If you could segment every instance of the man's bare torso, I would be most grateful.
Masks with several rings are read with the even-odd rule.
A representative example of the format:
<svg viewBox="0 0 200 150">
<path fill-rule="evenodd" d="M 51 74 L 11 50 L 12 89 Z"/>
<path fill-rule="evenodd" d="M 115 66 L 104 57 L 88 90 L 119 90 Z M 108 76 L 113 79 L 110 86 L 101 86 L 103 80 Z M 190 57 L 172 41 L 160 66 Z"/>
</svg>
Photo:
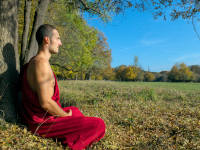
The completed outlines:
<svg viewBox="0 0 200 150">
<path fill-rule="evenodd" d="M 54 94 L 55 79 L 51 67 L 49 63 L 49 58 L 45 55 L 41 53 L 40 53 L 31 60 L 27 69 L 27 80 L 29 84 L 31 89 L 37 94 L 39 103 L 40 103 L 41 108 L 48 112 L 50 114 L 54 116 L 58 116 L 63 117 L 68 116 L 72 116 L 72 111 L 70 110 L 67 112 L 64 111 L 52 98 L 52 97 Z"/>
<path fill-rule="evenodd" d="M 33 58 L 29 63 L 27 70 L 27 82 L 28 82 L 31 89 L 35 92 L 36 92 L 38 87 L 36 83 L 37 83 L 36 80 L 37 80 L 35 74 L 36 76 L 36 72 L 41 70 L 37 70 L 37 64 L 41 62 L 42 61 L 46 61 L 47 64 L 48 62 L 48 67 L 42 68 L 44 69 L 48 69 L 49 75 L 47 76 L 49 76 L 48 80 L 49 78 L 48 82 L 50 83 L 49 86 L 50 84 L 50 89 L 54 87 L 55 85 L 55 81 L 54 77 L 53 72 L 49 63 L 49 61 L 39 57 L 40 56 L 37 56 Z"/>
</svg>

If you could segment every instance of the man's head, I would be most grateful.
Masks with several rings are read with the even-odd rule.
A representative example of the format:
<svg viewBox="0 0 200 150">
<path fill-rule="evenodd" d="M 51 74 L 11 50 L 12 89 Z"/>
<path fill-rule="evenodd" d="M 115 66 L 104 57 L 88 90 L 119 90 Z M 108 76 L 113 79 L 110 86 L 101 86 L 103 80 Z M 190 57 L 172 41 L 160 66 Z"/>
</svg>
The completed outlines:
<svg viewBox="0 0 200 150">
<path fill-rule="evenodd" d="M 59 34 L 55 27 L 51 25 L 47 24 L 43 24 L 45 25 L 41 25 L 38 29 L 36 33 L 36 39 L 38 43 L 39 47 L 41 47 L 45 45 L 48 46 L 49 52 L 52 53 L 58 53 L 58 47 L 62 45 Z"/>
</svg>

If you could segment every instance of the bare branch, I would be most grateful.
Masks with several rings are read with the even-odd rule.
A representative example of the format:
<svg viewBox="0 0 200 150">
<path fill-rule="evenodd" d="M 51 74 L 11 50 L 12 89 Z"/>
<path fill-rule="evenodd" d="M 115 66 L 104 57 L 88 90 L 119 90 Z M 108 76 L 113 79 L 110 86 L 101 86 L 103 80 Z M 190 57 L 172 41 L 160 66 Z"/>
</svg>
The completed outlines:
<svg viewBox="0 0 200 150">
<path fill-rule="evenodd" d="M 192 16 L 192 21 L 193 29 L 197 36 L 200 41 L 200 36 L 196 29 L 196 27 L 194 23 L 194 16 Z"/>
<path fill-rule="evenodd" d="M 83 9 L 87 11 L 90 10 L 97 13 L 98 14 L 102 16 L 104 15 L 99 11 L 95 9 L 88 6 L 84 0 L 79 0 L 82 5 L 83 5 L 85 9 Z"/>
<path fill-rule="evenodd" d="M 72 69 L 68 69 L 67 67 L 62 66 L 58 64 L 51 64 L 51 65 L 55 66 L 59 66 L 58 67 L 68 71 L 78 72 L 80 71 L 76 71 Z"/>
</svg>

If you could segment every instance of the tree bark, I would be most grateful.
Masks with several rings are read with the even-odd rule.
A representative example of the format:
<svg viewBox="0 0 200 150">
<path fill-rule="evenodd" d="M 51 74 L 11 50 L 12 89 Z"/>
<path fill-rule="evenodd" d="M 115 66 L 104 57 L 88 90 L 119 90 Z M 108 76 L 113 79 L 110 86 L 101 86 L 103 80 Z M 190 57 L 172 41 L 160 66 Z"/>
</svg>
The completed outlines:
<svg viewBox="0 0 200 150">
<path fill-rule="evenodd" d="M 30 59 L 37 54 L 38 48 L 38 47 L 35 36 L 36 34 L 37 29 L 42 23 L 43 25 L 45 13 L 48 7 L 49 1 L 50 0 L 39 0 L 37 9 L 35 13 L 34 19 L 33 26 L 30 39 L 29 42 L 28 50 L 27 51 L 25 57 L 25 63 L 29 62 Z"/>
<path fill-rule="evenodd" d="M 17 118 L 16 115 L 15 103 L 17 100 L 17 91 L 18 75 L 20 70 L 19 65 L 19 60 L 17 44 L 18 42 L 18 27 L 17 16 L 18 0 L 0 0 L 0 117 L 4 117 L 3 118 L 8 121 L 13 121 L 15 122 Z"/>
<path fill-rule="evenodd" d="M 22 67 L 24 65 L 25 61 L 25 52 L 27 48 L 27 44 L 29 31 L 30 20 L 30 16 L 31 8 L 32 0 L 26 0 L 25 2 L 24 17 L 24 25 L 22 39 L 21 48 L 20 63 L 20 67 Z"/>
</svg>

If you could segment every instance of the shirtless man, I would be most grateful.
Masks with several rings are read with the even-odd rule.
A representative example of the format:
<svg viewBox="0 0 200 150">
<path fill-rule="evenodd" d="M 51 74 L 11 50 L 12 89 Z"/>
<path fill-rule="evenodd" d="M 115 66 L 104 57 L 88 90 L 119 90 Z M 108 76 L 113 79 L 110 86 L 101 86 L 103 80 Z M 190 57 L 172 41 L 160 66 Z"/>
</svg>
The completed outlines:
<svg viewBox="0 0 200 150">
<path fill-rule="evenodd" d="M 27 79 L 30 86 L 33 91 L 37 93 L 41 107 L 45 110 L 49 112 L 50 114 L 62 117 L 67 116 L 71 116 L 72 114 L 71 110 L 67 113 L 60 108 L 55 101 L 52 101 L 51 98 L 53 96 L 55 83 L 53 72 L 50 65 L 49 60 L 51 56 L 51 54 L 57 54 L 60 46 L 62 45 L 60 37 L 58 32 L 55 28 L 53 31 L 52 29 L 52 34 L 50 31 L 46 31 L 46 33 L 43 31 L 46 36 L 45 35 L 43 39 L 43 35 L 39 32 L 36 33 L 36 40 L 37 38 L 39 48 L 38 53 L 34 58 L 30 61 L 29 66 L 27 69 Z M 40 31 L 44 30 L 42 27 Z"/>
<path fill-rule="evenodd" d="M 37 55 L 31 59 L 29 63 L 25 65 L 23 73 L 22 82 L 22 93 L 23 115 L 24 120 L 28 125 L 28 127 L 32 132 L 44 137 L 51 138 L 56 138 L 62 142 L 62 144 L 67 145 L 72 149 L 80 150 L 85 148 L 93 143 L 93 142 L 98 141 L 104 136 L 105 132 L 105 125 L 103 120 L 99 118 L 95 117 L 87 117 L 82 114 L 78 108 L 72 106 L 68 107 L 62 108 L 59 102 L 60 99 L 58 86 L 56 78 L 51 68 L 49 61 L 51 54 L 57 54 L 60 46 L 62 45 L 59 34 L 55 27 L 51 25 L 45 24 L 39 27 L 36 34 L 36 39 L 38 43 L 39 49 Z"/>
</svg>

